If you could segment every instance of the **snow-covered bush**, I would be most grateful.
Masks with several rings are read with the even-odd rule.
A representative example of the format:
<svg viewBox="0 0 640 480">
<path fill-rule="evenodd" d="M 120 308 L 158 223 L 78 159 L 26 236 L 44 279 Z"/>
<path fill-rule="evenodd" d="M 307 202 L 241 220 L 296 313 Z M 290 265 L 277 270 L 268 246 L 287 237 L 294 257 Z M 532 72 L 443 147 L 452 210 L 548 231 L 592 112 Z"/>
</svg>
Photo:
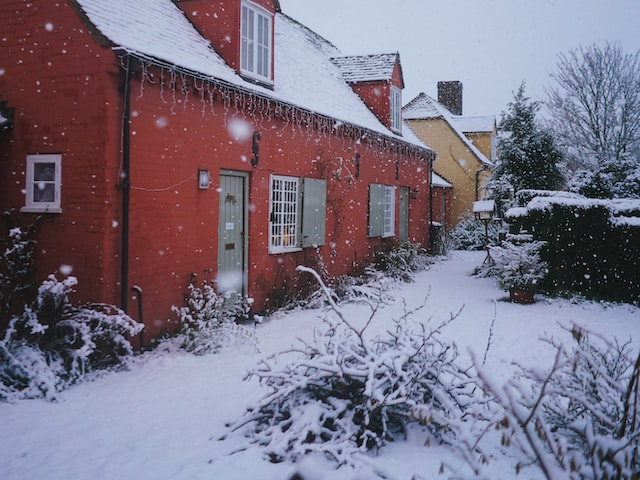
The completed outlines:
<svg viewBox="0 0 640 480">
<path fill-rule="evenodd" d="M 457 224 L 455 228 L 449 233 L 451 248 L 461 250 L 480 250 L 485 248 L 486 239 L 485 234 L 485 223 L 474 216 L 469 216 Z M 489 244 L 493 245 L 497 244 L 500 231 L 502 227 L 500 222 L 490 221 L 487 227 Z"/>
<path fill-rule="evenodd" d="M 421 248 L 419 245 L 408 242 L 401 242 L 381 251 L 376 254 L 374 264 L 376 269 L 384 273 L 388 276 L 405 282 L 409 282 L 413 280 L 414 273 L 427 267 L 432 261 Z"/>
<path fill-rule="evenodd" d="M 172 306 L 172 310 L 178 317 L 181 324 L 181 332 L 183 336 L 183 348 L 196 354 L 216 353 L 221 347 L 234 341 L 248 341 L 255 346 L 257 342 L 254 329 L 236 322 L 248 319 L 252 300 L 235 292 L 218 293 L 213 285 L 205 279 L 199 287 L 194 281 L 188 287 L 189 291 L 185 298 L 186 305 L 182 307 Z"/>
<path fill-rule="evenodd" d="M 332 297 L 337 303 L 342 302 L 352 302 L 365 301 L 371 303 L 376 303 L 380 302 L 385 303 L 390 299 L 386 292 L 389 288 L 392 282 L 381 272 L 373 268 L 366 268 L 363 273 L 358 276 L 353 276 L 345 275 L 338 277 L 333 281 L 333 285 L 330 289 L 334 295 Z M 317 295 L 324 299 L 326 298 L 322 289 L 319 289 Z"/>
<path fill-rule="evenodd" d="M 549 372 L 543 372 L 538 369 L 522 368 L 520 376 L 501 387 L 495 384 L 486 373 L 480 370 L 478 377 L 483 389 L 494 399 L 498 408 L 495 424 L 502 432 L 502 443 L 516 448 L 511 449 L 520 455 L 517 470 L 525 466 L 536 466 L 548 480 L 560 478 L 587 480 L 608 480 L 637 479 L 640 472 L 640 355 L 633 361 L 627 346 L 598 337 L 594 342 L 592 334 L 574 326 L 571 332 L 575 345 L 571 351 L 552 339 L 547 340 L 556 348 L 555 362 Z"/>
<path fill-rule="evenodd" d="M 51 400 L 56 399 L 58 392 L 79 381 L 90 371 L 127 363 L 133 353 L 128 338 L 138 333 L 143 328 L 122 311 L 110 305 L 97 304 L 71 305 L 67 297 L 77 283 L 76 277 L 68 277 L 60 283 L 52 274 L 39 288 L 37 298 L 32 306 L 25 306 L 23 313 L 12 317 L 0 343 L 0 399 L 11 400 L 26 398 L 44 397 Z"/>
<path fill-rule="evenodd" d="M 535 288 L 539 281 L 543 279 L 547 272 L 547 264 L 541 260 L 540 250 L 547 242 L 539 241 L 534 241 L 530 238 L 522 239 L 523 235 L 511 235 L 499 246 L 490 247 L 490 251 L 493 262 L 492 272 L 497 278 L 501 288 L 508 290 L 512 289 L 531 290 Z"/>
<path fill-rule="evenodd" d="M 385 335 L 369 338 L 366 331 L 375 315 L 375 310 L 363 326 L 357 326 L 348 321 L 328 294 L 332 315 L 325 316 L 323 325 L 309 342 L 301 341 L 299 346 L 264 359 L 249 375 L 268 389 L 266 395 L 235 424 L 230 425 L 232 431 L 240 430 L 252 443 L 263 446 L 272 461 L 295 460 L 311 452 L 321 453 L 341 464 L 354 464 L 358 462 L 357 454 L 372 451 L 403 435 L 409 423 L 421 423 L 430 435 L 432 442 L 444 441 L 455 442 L 455 428 L 450 427 L 462 417 L 468 398 L 468 377 L 456 364 L 458 354 L 455 347 L 438 339 L 440 328 L 453 320 L 455 316 L 432 329 L 423 323 L 411 320 L 415 311 L 406 312 Z M 320 278 L 312 269 L 298 268 L 313 274 L 320 283 Z"/>
</svg>

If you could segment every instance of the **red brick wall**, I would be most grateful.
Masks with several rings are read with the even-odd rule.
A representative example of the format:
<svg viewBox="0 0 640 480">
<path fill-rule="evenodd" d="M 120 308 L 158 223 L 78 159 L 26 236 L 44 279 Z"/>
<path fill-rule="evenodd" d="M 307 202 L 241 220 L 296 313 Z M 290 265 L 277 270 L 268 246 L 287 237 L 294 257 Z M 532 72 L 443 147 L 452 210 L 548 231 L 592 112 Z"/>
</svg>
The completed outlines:
<svg viewBox="0 0 640 480">
<path fill-rule="evenodd" d="M 372 182 L 420 189 L 419 199 L 411 200 L 410 241 L 428 244 L 428 171 L 426 162 L 364 144 L 357 144 L 345 134 L 319 135 L 304 126 L 285 122 L 273 116 L 252 118 L 223 105 L 218 94 L 213 105 L 201 99 L 189 80 L 189 97 L 173 94 L 148 83 L 143 86 L 144 96 L 133 99 L 131 171 L 131 283 L 140 285 L 144 289 L 146 323 L 158 329 L 171 327 L 165 320 L 173 317 L 168 311 L 168 305 L 180 304 L 191 274 L 217 269 L 218 193 L 216 189 L 221 169 L 249 172 L 250 197 L 249 230 L 249 293 L 255 300 L 255 309 L 260 311 L 268 304 L 271 291 L 287 280 L 289 287 L 297 282 L 296 266 L 302 264 L 314 265 L 318 257 L 314 249 L 278 255 L 268 254 L 269 184 L 271 174 L 328 179 L 327 244 L 318 251 L 330 274 L 337 275 L 350 272 L 384 243 L 383 239 L 367 239 L 368 187 Z M 232 135 L 229 126 L 236 117 L 247 123 L 247 132 L 261 132 L 259 167 L 251 167 L 251 136 L 239 141 Z M 195 175 L 199 167 L 209 169 L 214 187 L 208 190 L 198 190 Z M 355 157 L 360 152 L 360 177 L 349 180 L 347 170 L 355 178 Z M 150 69 L 156 79 L 160 71 Z M 397 182 L 395 160 L 399 161 Z M 342 170 L 340 180 L 335 174 Z M 137 83 L 132 90 L 139 91 Z"/>
<path fill-rule="evenodd" d="M 390 129 L 391 121 L 390 114 L 391 110 L 390 103 L 390 84 L 387 82 L 361 82 L 363 83 L 353 84 L 352 87 L 356 94 L 365 102 L 367 106 L 386 127 Z"/>
<path fill-rule="evenodd" d="M 119 219 L 111 213 L 120 209 L 116 186 L 120 139 L 120 126 L 117 121 L 121 102 L 117 94 L 119 74 L 111 51 L 98 47 L 67 2 L 26 2 L 18 0 L 5 0 L 0 6 L 3 29 L 1 51 L 0 97 L 15 109 L 15 128 L 0 135 L 0 210 L 11 209 L 19 210 L 24 205 L 26 155 L 40 153 L 58 153 L 62 155 L 62 213 L 41 215 L 30 213 L 21 214 L 21 221 L 26 224 L 40 217 L 36 253 L 37 276 L 40 280 L 68 265 L 72 267 L 72 275 L 79 277 L 78 298 L 117 303 L 117 248 L 118 230 L 112 224 Z"/>
<path fill-rule="evenodd" d="M 410 199 L 410 240 L 428 246 L 428 162 L 388 148 L 369 133 L 364 141 L 356 131 L 329 128 L 322 134 L 297 122 L 284 122 L 275 114 L 253 116 L 223 105 L 218 91 L 213 105 L 203 101 L 192 79 L 177 80 L 177 92 L 160 86 L 161 71 L 150 67 L 144 72 L 157 81 L 142 83 L 139 71 L 132 81 L 131 131 L 130 284 L 142 286 L 147 339 L 175 326 L 171 305 L 181 305 L 191 274 L 217 270 L 218 214 L 218 183 L 220 168 L 249 172 L 250 202 L 249 224 L 249 293 L 255 300 L 255 310 L 262 310 L 269 302 L 271 291 L 290 279 L 289 287 L 297 282 L 296 265 L 316 265 L 319 253 L 331 276 L 348 273 L 390 240 L 367 237 L 368 187 L 372 182 L 419 189 L 418 199 Z M 21 0 L 7 0 L 0 7 L 0 17 L 9 19 L 5 24 L 7 41 L 0 45 L 5 62 L 0 79 L 0 96 L 16 109 L 16 128 L 0 136 L 0 210 L 24 206 L 25 158 L 30 153 L 62 153 L 62 213 L 44 215 L 40 227 L 36 260 L 38 280 L 68 264 L 80 282 L 74 300 L 120 304 L 120 280 L 122 213 L 120 181 L 123 72 L 111 49 L 98 46 L 67 2 L 34 2 L 29 9 Z M 327 245 L 294 253 L 274 255 L 268 253 L 269 183 L 271 173 L 328 179 Z M 259 167 L 251 167 L 251 138 L 237 140 L 228 128 L 234 115 L 249 123 L 248 131 L 261 131 Z M 198 191 L 195 174 L 199 168 L 209 168 L 214 188 Z M 347 169 L 355 177 L 355 155 L 360 154 L 360 177 L 348 180 Z M 137 319 L 137 307 L 131 295 L 128 312 Z M 34 221 L 35 214 L 21 214 L 24 222 Z"/>
</svg>

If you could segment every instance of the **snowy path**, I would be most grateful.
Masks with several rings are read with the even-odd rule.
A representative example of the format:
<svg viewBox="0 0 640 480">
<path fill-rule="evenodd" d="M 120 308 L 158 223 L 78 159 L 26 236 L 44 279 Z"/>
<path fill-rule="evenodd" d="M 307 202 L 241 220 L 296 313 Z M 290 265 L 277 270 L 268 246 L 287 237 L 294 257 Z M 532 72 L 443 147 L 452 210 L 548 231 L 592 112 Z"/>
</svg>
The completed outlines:
<svg viewBox="0 0 640 480">
<path fill-rule="evenodd" d="M 283 350 L 295 342 L 296 337 L 307 338 L 319 323 L 320 311 L 307 311 L 277 314 L 258 328 L 261 354 L 244 347 L 226 350 L 222 354 L 197 357 L 179 352 L 154 353 L 139 359 L 131 371 L 108 375 L 93 382 L 77 386 L 63 393 L 59 404 L 36 400 L 0 405 L 0 478 L 5 480 L 40 479 L 155 479 L 248 479 L 257 480 L 286 479 L 299 467 L 311 479 L 369 478 L 365 473 L 355 477 L 352 472 L 332 470 L 331 464 L 317 458 L 304 461 L 301 466 L 267 463 L 255 447 L 230 457 L 227 453 L 241 446 L 242 439 L 236 438 L 223 442 L 215 440 L 226 432 L 224 423 L 239 417 L 247 406 L 260 397 L 261 393 L 255 382 L 241 381 L 245 373 L 263 355 Z M 513 360 L 543 368 L 551 363 L 551 348 L 537 339 L 545 333 L 562 339 L 568 335 L 558 327 L 558 321 L 567 324 L 577 322 L 609 336 L 615 335 L 622 340 L 632 337 L 636 348 L 640 340 L 640 310 L 629 306 L 541 299 L 534 305 L 521 306 L 502 301 L 506 294 L 496 288 L 492 280 L 469 277 L 469 272 L 483 260 L 483 254 L 476 252 L 453 252 L 449 260 L 437 263 L 429 270 L 418 275 L 415 283 L 402 285 L 392 292 L 397 303 L 383 308 L 371 329 L 386 328 L 384 318 L 397 317 L 402 310 L 402 299 L 410 306 L 421 304 L 430 289 L 427 307 L 419 314 L 439 322 L 462 307 L 459 317 L 443 331 L 444 337 L 456 342 L 465 361 L 471 348 L 479 358 L 483 357 L 491 322 L 495 315 L 494 331 L 487 366 L 497 378 L 508 378 Z M 417 472 L 423 478 L 435 478 L 443 452 L 437 448 L 425 448 L 418 437 L 386 448 L 373 463 L 398 478 L 408 479 Z M 369 313 L 361 306 L 347 306 L 348 318 L 364 317 Z M 496 478 L 511 478 L 507 465 L 493 466 Z"/>
</svg>

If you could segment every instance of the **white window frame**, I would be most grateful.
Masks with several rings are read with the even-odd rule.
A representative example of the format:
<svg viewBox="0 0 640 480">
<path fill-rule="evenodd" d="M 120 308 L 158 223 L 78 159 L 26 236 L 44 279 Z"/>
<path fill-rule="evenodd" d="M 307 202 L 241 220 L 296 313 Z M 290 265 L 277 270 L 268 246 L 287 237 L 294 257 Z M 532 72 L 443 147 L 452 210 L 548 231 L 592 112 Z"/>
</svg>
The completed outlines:
<svg viewBox="0 0 640 480">
<path fill-rule="evenodd" d="M 395 236 L 395 207 L 396 187 L 387 185 L 370 184 L 368 237 L 380 237 L 385 238 Z"/>
<path fill-rule="evenodd" d="M 326 243 L 325 227 L 326 219 L 326 180 L 310 178 L 277 175 L 273 174 L 270 180 L 269 213 L 269 253 L 283 253 L 299 251 L 305 248 L 316 248 Z"/>
<path fill-rule="evenodd" d="M 26 162 L 25 206 L 21 208 L 21 212 L 48 213 L 61 213 L 61 164 L 62 156 L 59 154 L 35 154 L 33 155 L 27 155 Z M 41 167 L 47 163 L 53 166 L 54 172 L 45 172 Z M 48 195 L 43 198 L 42 194 Z"/>
<path fill-rule="evenodd" d="M 385 190 L 384 203 L 384 222 L 383 237 L 393 237 L 395 233 L 395 186 L 385 186 Z"/>
<path fill-rule="evenodd" d="M 400 89 L 392 85 L 390 89 L 390 116 L 391 114 L 390 122 L 391 130 L 401 134 L 402 129 L 402 98 Z"/>
<path fill-rule="evenodd" d="M 277 175 L 272 175 L 270 182 L 270 196 L 269 205 L 270 209 L 269 228 L 269 253 L 283 253 L 301 250 L 300 237 L 301 233 L 300 226 L 301 204 L 300 191 L 300 179 L 296 177 Z"/>
<path fill-rule="evenodd" d="M 257 5 L 247 1 L 242 1 L 241 6 L 240 39 L 240 70 L 242 74 L 272 85 L 272 53 L 273 49 L 272 40 L 273 18 L 272 14 Z"/>
</svg>

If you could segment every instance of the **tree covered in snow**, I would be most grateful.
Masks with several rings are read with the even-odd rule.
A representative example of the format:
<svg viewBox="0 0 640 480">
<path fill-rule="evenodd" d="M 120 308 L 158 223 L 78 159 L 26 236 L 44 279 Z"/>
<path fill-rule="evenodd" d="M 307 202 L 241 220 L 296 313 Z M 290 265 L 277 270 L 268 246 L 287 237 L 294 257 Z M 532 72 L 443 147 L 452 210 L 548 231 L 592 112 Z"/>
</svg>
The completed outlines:
<svg viewBox="0 0 640 480">
<path fill-rule="evenodd" d="M 33 273 L 33 250 L 35 245 L 34 234 L 36 228 L 35 224 L 24 227 L 19 226 L 11 211 L 5 211 L 4 215 L 9 227 L 7 236 L 0 239 L 0 328 L 6 328 L 11 314 L 14 310 L 23 307 L 20 303 L 28 299 L 34 288 Z"/>
<path fill-rule="evenodd" d="M 78 382 L 90 371 L 127 363 L 133 352 L 129 339 L 143 328 L 121 310 L 111 305 L 90 303 L 73 306 L 69 301 L 69 295 L 77 283 L 76 277 L 68 277 L 59 282 L 53 274 L 38 287 L 33 278 L 34 262 L 33 257 L 35 224 L 25 227 L 18 226 L 10 211 L 4 213 L 9 222 L 9 231 L 0 251 L 0 400 L 41 397 L 56 399 L 59 392 L 71 384 Z"/>
<path fill-rule="evenodd" d="M 567 54 L 560 54 L 556 72 L 551 77 L 556 83 L 548 89 L 547 107 L 550 114 L 550 126 L 564 151 L 569 175 L 569 187 L 574 191 L 596 198 L 623 197 L 640 197 L 640 50 L 634 54 L 625 54 L 617 43 L 600 45 L 596 44 L 572 50 Z"/>
<path fill-rule="evenodd" d="M 565 182 L 559 166 L 563 156 L 555 143 L 553 136 L 537 121 L 536 116 L 540 108 L 540 103 L 531 100 L 525 96 L 525 84 L 523 83 L 515 94 L 513 101 L 508 104 L 508 110 L 502 113 L 497 141 L 499 156 L 487 186 L 497 194 L 504 191 L 508 187 L 512 187 L 515 191 L 523 189 L 544 189 L 551 190 L 561 188 Z"/>
<path fill-rule="evenodd" d="M 536 467 L 550 480 L 561 478 L 580 480 L 629 480 L 638 478 L 640 470 L 640 355 L 634 360 L 630 355 L 629 345 L 620 345 L 575 326 L 570 331 L 575 344 L 572 349 L 553 339 L 547 339 L 556 349 L 555 361 L 549 371 L 533 368 L 522 368 L 520 375 L 503 385 L 498 385 L 485 370 L 478 368 L 478 380 L 481 387 L 493 400 L 494 416 L 493 422 L 502 435 L 501 443 L 517 455 L 516 474 L 524 467 Z"/>
<path fill-rule="evenodd" d="M 498 221 L 490 221 L 486 226 L 486 233 L 485 230 L 485 223 L 476 216 L 472 214 L 467 214 L 456 226 L 449 234 L 449 238 L 452 248 L 463 250 L 480 250 L 485 248 L 485 244 L 488 236 L 489 245 L 497 244 L 502 227 L 502 223 Z"/>
<path fill-rule="evenodd" d="M 218 292 L 213 284 L 205 280 L 199 286 L 195 279 L 188 285 L 188 293 L 185 297 L 185 305 L 181 307 L 173 306 L 172 310 L 179 317 L 183 342 L 183 348 L 196 354 L 216 353 L 223 345 L 236 340 L 248 340 L 255 345 L 257 344 L 255 333 L 250 327 L 236 323 L 239 320 L 248 320 L 252 300 L 234 291 L 224 292 Z"/>
<path fill-rule="evenodd" d="M 535 288 L 540 280 L 547 274 L 547 264 L 541 260 L 540 251 L 546 242 L 533 240 L 530 235 L 519 234 L 521 235 L 508 235 L 506 240 L 499 245 L 490 247 L 490 251 L 493 261 L 491 267 L 491 274 L 495 275 L 501 287 L 506 290 L 512 289 L 531 290 Z"/>
<path fill-rule="evenodd" d="M 251 443 L 263 446 L 272 461 L 296 460 L 311 452 L 322 453 L 340 464 L 355 465 L 358 461 L 358 454 L 375 451 L 388 442 L 401 437 L 410 423 L 425 425 L 430 441 L 466 445 L 458 427 L 472 394 L 468 376 L 457 364 L 458 353 L 455 346 L 442 341 L 439 337 L 441 327 L 454 319 L 455 315 L 434 328 L 410 318 L 417 312 L 411 310 L 392 322 L 393 327 L 384 335 L 369 337 L 368 328 L 378 311 L 374 309 L 363 326 L 346 318 L 327 292 L 333 315 L 325 315 L 322 326 L 310 341 L 300 340 L 299 346 L 264 359 L 249 375 L 258 379 L 268 391 L 259 402 L 248 410 L 244 417 L 230 426 L 233 431 L 238 430 L 248 437 Z M 298 268 L 315 276 L 320 283 L 320 278 L 312 269 Z"/>
<path fill-rule="evenodd" d="M 68 296 L 77 282 L 76 277 L 68 277 L 60 282 L 52 275 L 39 286 L 36 300 L 30 305 L 25 306 L 22 312 L 11 317 L 7 328 L 2 330 L 0 342 L 0 399 L 11 400 L 26 398 L 43 397 L 52 400 L 57 398 L 57 394 L 68 386 L 79 381 L 89 372 L 98 369 L 126 364 L 133 353 L 129 338 L 138 333 L 142 327 L 118 308 L 103 304 L 86 304 L 78 306 L 70 305 Z"/>
</svg>

